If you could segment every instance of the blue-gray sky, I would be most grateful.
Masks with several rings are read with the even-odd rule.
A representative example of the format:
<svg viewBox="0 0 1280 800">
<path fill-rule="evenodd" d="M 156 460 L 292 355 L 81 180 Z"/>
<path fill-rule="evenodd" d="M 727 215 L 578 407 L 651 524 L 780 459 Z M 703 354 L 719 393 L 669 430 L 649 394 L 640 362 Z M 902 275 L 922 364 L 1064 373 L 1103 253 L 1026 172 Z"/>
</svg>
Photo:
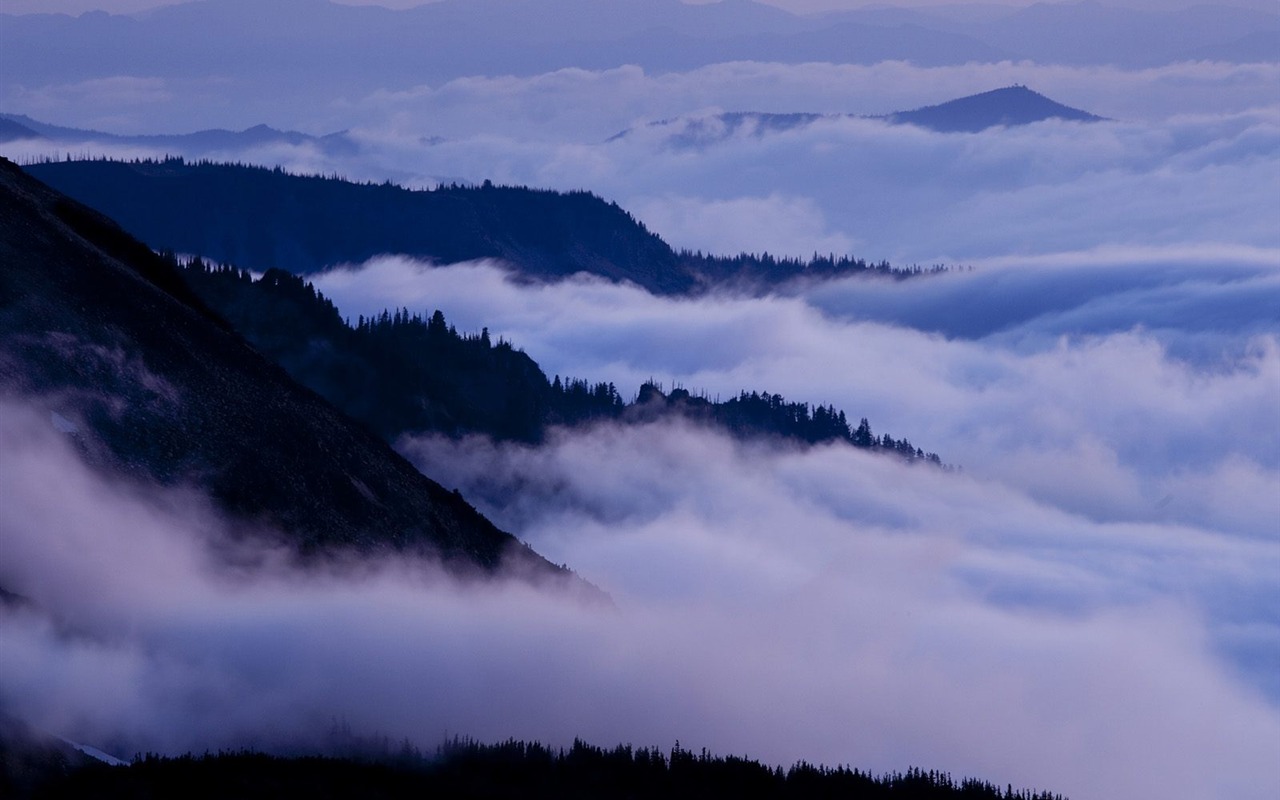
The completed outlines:
<svg viewBox="0 0 1280 800">
<path fill-rule="evenodd" d="M 10 13 L 67 13 L 76 14 L 91 10 L 104 10 L 115 13 L 130 13 L 160 6 L 192 1 L 182 0 L 167 3 L 162 0 L 0 0 L 0 10 Z M 974 4 L 971 0 L 761 0 L 767 3 L 799 13 L 806 13 L 859 8 L 869 6 L 889 6 L 912 7 Z M 1193 1 L 1180 2 L 1168 0 L 1105 0 L 1102 4 L 1123 7 L 1158 9 L 1194 5 Z M 377 5 L 393 8 L 407 8 L 422 4 L 421 0 L 337 0 L 349 5 Z M 1232 0 L 1231 5 L 1265 11 L 1276 11 L 1276 4 L 1271 0 Z M 1031 4 L 1030 0 L 982 0 L 986 4 L 1019 6 Z"/>
</svg>

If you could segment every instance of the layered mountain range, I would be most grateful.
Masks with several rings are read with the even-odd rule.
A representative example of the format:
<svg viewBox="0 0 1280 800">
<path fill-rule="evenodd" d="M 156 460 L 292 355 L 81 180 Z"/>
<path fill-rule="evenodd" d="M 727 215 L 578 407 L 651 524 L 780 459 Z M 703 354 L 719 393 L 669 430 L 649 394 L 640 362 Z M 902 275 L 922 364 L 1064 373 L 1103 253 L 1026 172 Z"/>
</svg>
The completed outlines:
<svg viewBox="0 0 1280 800">
<path fill-rule="evenodd" d="M 647 384 L 629 404 L 611 384 L 547 377 L 525 353 L 487 336 L 458 334 L 439 311 L 429 320 L 400 311 L 352 324 L 302 279 L 274 268 L 256 280 L 246 271 L 159 256 L 98 212 L 54 191 L 4 161 L 0 291 L 0 376 L 4 393 L 41 406 L 90 461 L 109 471 L 165 485 L 196 484 L 246 530 L 277 530 L 299 551 L 404 549 L 440 555 L 458 566 L 491 570 L 514 563 L 553 575 L 556 570 L 482 517 L 464 499 L 418 473 L 388 445 L 406 433 L 481 434 L 497 439 L 538 441 L 547 427 L 605 420 L 639 423 L 671 414 L 721 427 L 740 436 L 771 436 L 803 443 L 837 441 L 940 463 L 938 456 L 887 435 L 874 436 L 866 420 L 854 426 L 835 408 L 788 401 L 775 394 L 745 391 L 725 402 Z M 538 235 L 531 222 L 504 228 L 492 220 L 473 241 L 502 241 L 495 233 Z M 552 203 L 564 195 L 481 187 L 472 194 L 497 193 Z M 321 181 L 322 189 L 383 192 L 404 190 Z M 307 181 L 265 169 L 246 173 L 270 181 Z M 582 194 L 588 208 L 626 217 L 620 210 Z M 140 166 L 84 161 L 98 173 Z M 185 165 L 157 165 L 159 179 Z"/>
<path fill-rule="evenodd" d="M 602 594 L 492 525 L 459 495 L 422 475 L 372 432 L 398 404 L 429 411 L 416 429 L 483 433 L 498 438 L 520 438 L 529 432 L 502 429 L 525 420 L 512 404 L 545 402 L 553 416 L 532 419 L 538 425 L 600 419 L 641 421 L 675 413 L 750 436 L 771 435 L 808 442 L 845 438 L 855 446 L 887 449 L 909 458 L 922 457 L 903 440 L 870 440 L 865 420 L 855 435 L 840 414 L 753 393 L 721 404 L 647 384 L 630 409 L 610 387 L 575 381 L 549 383 L 533 361 L 506 343 L 457 334 L 438 311 L 428 322 L 399 313 L 349 327 L 328 301 L 297 277 L 276 270 L 256 280 L 246 272 L 158 255 L 103 215 L 40 183 L 6 160 L 0 164 L 0 400 L 36 409 L 91 467 L 113 482 L 140 487 L 190 487 L 211 499 L 237 536 L 263 537 L 309 559 L 335 554 L 431 556 L 462 576 L 512 574 L 598 601 Z M 273 781 L 300 789 L 336 779 L 364 786 L 388 777 L 385 753 L 333 760 L 326 774 L 309 761 L 254 756 L 248 762 L 159 760 L 165 777 L 28 726 L 0 709 L 0 790 L 30 797 L 55 785 L 80 789 L 115 781 L 126 795 L 144 786 L 249 785 L 282 768 Z M 440 785 L 469 791 L 481 782 L 489 786 L 500 763 L 511 779 L 496 796 L 526 796 L 531 776 L 548 752 L 538 744 L 512 762 L 509 748 L 456 743 L 434 759 L 401 751 L 389 797 Z M 558 796 L 570 785 L 610 791 L 616 782 L 632 785 L 641 771 L 657 779 L 646 796 L 665 796 L 687 782 L 724 787 L 726 769 L 741 771 L 740 760 L 694 760 L 677 746 L 670 756 L 615 751 L 608 782 L 570 757 L 544 796 Z M 934 796 L 1000 792 L 975 780 L 960 784 L 922 773 L 878 777 L 846 770 L 820 771 L 798 766 L 792 779 L 753 762 L 737 781 L 745 786 L 821 782 L 875 787 L 899 785 Z M 264 353 L 331 396 L 379 381 L 388 392 L 336 399 L 364 422 L 355 421 L 294 380 Z M 44 613 L 21 595 L 0 587 L 0 607 L 25 614 Z M 333 357 L 300 363 L 298 344 Z M 504 374 L 524 376 L 512 386 L 491 392 Z M 603 758 L 605 751 L 579 743 L 574 750 Z M 412 382 L 425 373 L 436 381 L 423 391 Z M 695 781 L 677 762 L 705 770 Z M 490 417 L 473 415 L 496 395 Z M 391 439 L 402 430 L 378 430 Z"/>
<path fill-rule="evenodd" d="M 231 267 L 215 267 L 196 259 L 176 266 L 191 287 L 252 343 L 296 378 L 392 443 L 409 434 L 436 433 L 451 436 L 478 434 L 493 439 L 540 443 L 551 428 L 587 425 L 602 421 L 633 425 L 673 417 L 717 427 L 741 438 L 772 438 L 798 444 L 840 442 L 941 465 L 940 457 L 888 434 L 874 435 L 867 419 L 852 424 L 841 409 L 792 401 L 767 391 L 744 391 L 723 401 L 675 387 L 669 391 L 649 380 L 628 403 L 613 384 L 556 376 L 550 381 L 530 356 L 505 340 L 491 341 L 486 328 L 478 334 L 460 334 L 438 309 L 428 318 L 401 309 L 352 323 L 342 318 L 333 304 L 301 278 L 273 268 L 256 280 L 249 272 Z"/>
<path fill-rule="evenodd" d="M 975 132 L 998 126 L 1022 125 L 1054 119 L 1082 122 L 1103 121 L 1102 117 L 1057 102 L 1020 84 L 993 90 L 931 106 L 876 116 L 847 114 L 777 113 L 738 111 L 668 120 L 646 124 L 643 129 L 669 132 L 675 145 L 704 145 L 744 131 L 760 135 L 790 130 L 824 120 L 870 118 L 894 124 L 909 124 L 941 132 Z M 116 145 L 140 148 L 191 158 L 212 157 L 268 146 L 307 146 L 329 156 L 352 155 L 360 150 L 360 139 L 345 131 L 316 136 L 294 131 L 278 130 L 261 124 L 238 131 L 212 129 L 181 134 L 157 134 L 127 135 L 49 124 L 21 114 L 0 114 L 0 142 L 40 141 L 72 148 Z M 610 142 L 632 135 L 637 129 L 626 129 L 610 138 Z"/>
<path fill-rule="evenodd" d="M 507 564 L 555 576 L 561 572 L 484 518 L 459 496 L 425 477 L 381 440 L 297 382 L 251 347 L 193 293 L 177 270 L 102 215 L 46 187 L 7 161 L 0 163 L 0 367 L 0 390 L 6 398 L 42 407 L 52 426 L 68 436 L 89 461 L 113 474 L 162 485 L 192 485 L 204 492 L 245 532 L 274 531 L 299 552 L 402 550 L 439 556 L 461 570 L 494 570 Z"/>
</svg>

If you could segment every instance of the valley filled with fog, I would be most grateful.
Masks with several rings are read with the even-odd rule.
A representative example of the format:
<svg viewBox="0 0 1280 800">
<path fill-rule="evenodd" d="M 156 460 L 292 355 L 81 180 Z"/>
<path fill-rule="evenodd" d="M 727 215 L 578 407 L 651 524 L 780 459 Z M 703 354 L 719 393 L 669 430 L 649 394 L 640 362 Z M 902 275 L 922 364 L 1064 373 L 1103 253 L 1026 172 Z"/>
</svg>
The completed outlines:
<svg viewBox="0 0 1280 800">
<path fill-rule="evenodd" d="M 609 594 L 608 603 L 517 580 L 467 581 L 427 563 L 385 555 L 302 570 L 275 545 L 225 542 L 232 526 L 196 487 L 150 487 L 89 468 L 40 402 L 3 396 L 0 429 L 0 585 L 35 603 L 4 611 L 0 704 L 40 728 L 122 755 L 245 747 L 306 751 L 333 725 L 428 745 L 447 735 L 706 748 L 786 765 L 799 759 L 883 771 L 919 765 L 1082 797 L 1272 797 L 1280 786 L 1280 163 L 1280 56 L 1269 61 L 1178 60 L 1167 63 L 785 63 L 773 61 L 554 68 L 376 83 L 376 73 L 276 106 L 265 83 L 231 110 L 217 80 L 242 89 L 243 76 L 73 73 L 0 81 L 0 110 L 57 125 L 129 136 L 264 124 L 306 135 L 234 146 L 93 136 L 2 141 L 0 154 L 19 163 L 70 156 L 215 159 L 420 188 L 485 182 L 594 193 L 624 209 L 674 247 L 720 254 L 843 255 L 949 270 L 905 279 L 861 275 L 664 297 L 587 274 L 556 282 L 522 281 L 501 261 L 443 264 L 391 253 L 307 277 L 350 320 L 402 307 L 513 343 L 550 375 L 611 382 L 629 400 L 645 380 L 715 398 L 757 389 L 840 409 L 940 454 L 949 470 L 841 445 L 746 439 L 680 418 L 555 429 L 540 443 L 410 434 L 392 444 L 418 468 L 544 556 Z M 872 118 L 1016 83 L 1106 118 L 946 133 Z M 781 129 L 725 125 L 725 112 L 829 115 Z"/>
</svg>

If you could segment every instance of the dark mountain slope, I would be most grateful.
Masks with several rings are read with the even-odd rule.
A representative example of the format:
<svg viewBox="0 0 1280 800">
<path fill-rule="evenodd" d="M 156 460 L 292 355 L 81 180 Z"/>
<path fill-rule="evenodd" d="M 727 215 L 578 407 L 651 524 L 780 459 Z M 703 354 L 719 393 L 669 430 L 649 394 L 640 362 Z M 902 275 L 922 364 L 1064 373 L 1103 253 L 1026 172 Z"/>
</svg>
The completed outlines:
<svg viewBox="0 0 1280 800">
<path fill-rule="evenodd" d="M 693 279 L 678 268 L 672 249 L 619 208 L 585 192 L 562 193 L 507 187 L 446 187 L 431 191 L 413 191 L 389 184 L 375 185 L 290 175 L 278 170 L 171 161 L 130 163 L 105 161 L 53 162 L 26 167 L 31 174 L 119 221 L 122 226 L 155 248 L 194 253 L 262 271 L 273 266 L 303 275 L 337 263 L 362 261 L 382 253 L 399 253 L 448 262 L 485 258 L 501 258 L 519 266 L 529 277 L 558 278 L 585 271 L 614 280 L 631 280 L 654 291 L 679 292 L 692 289 Z"/>
<path fill-rule="evenodd" d="M 305 553 L 335 547 L 366 551 L 388 547 L 437 552 L 459 567 L 495 568 L 507 557 L 551 567 L 478 514 L 462 498 L 424 477 L 378 438 L 297 383 L 251 348 L 193 294 L 174 268 L 102 216 L 33 180 L 7 160 L 0 163 L 0 393 L 44 403 L 65 432 L 71 430 L 88 457 L 103 467 L 164 484 L 195 483 L 250 531 L 263 524 L 281 532 Z"/>
<path fill-rule="evenodd" d="M 977 132 L 991 127 L 1023 125 L 1054 119 L 1085 122 L 1103 121 L 1102 117 L 1060 104 L 1024 86 L 1011 86 L 954 100 L 944 103 L 889 115 L 886 119 L 894 123 L 915 125 L 941 132 Z"/>
<path fill-rule="evenodd" d="M 36 732 L 19 720 L 0 711 L 0 796 L 8 798 L 36 797 L 39 790 L 52 783 L 63 780 L 94 763 L 93 759 L 62 740 Z"/>
</svg>

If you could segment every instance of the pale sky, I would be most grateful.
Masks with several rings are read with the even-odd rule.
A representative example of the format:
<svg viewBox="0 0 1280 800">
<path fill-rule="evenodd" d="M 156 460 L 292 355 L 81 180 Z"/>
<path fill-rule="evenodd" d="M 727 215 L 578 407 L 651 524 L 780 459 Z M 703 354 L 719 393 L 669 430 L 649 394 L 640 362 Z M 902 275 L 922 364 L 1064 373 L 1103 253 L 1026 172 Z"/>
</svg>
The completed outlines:
<svg viewBox="0 0 1280 800">
<path fill-rule="evenodd" d="M 104 10 L 116 13 L 127 13 L 190 0 L 86 0 L 0 0 L 0 11 L 19 14 L 40 12 L 77 14 L 91 10 Z M 760 0 L 766 3 L 800 13 L 863 7 L 868 5 L 891 6 L 925 6 L 974 4 L 976 0 Z M 1102 0 L 1103 4 L 1154 9 L 1194 5 L 1198 0 Z M 423 0 L 334 0 L 348 5 L 378 5 L 394 8 L 406 8 L 423 4 Z M 1225 4 L 1275 12 L 1280 5 L 1276 0 L 1228 0 Z M 1028 5 L 1032 0 L 981 0 L 982 4 Z"/>
</svg>

